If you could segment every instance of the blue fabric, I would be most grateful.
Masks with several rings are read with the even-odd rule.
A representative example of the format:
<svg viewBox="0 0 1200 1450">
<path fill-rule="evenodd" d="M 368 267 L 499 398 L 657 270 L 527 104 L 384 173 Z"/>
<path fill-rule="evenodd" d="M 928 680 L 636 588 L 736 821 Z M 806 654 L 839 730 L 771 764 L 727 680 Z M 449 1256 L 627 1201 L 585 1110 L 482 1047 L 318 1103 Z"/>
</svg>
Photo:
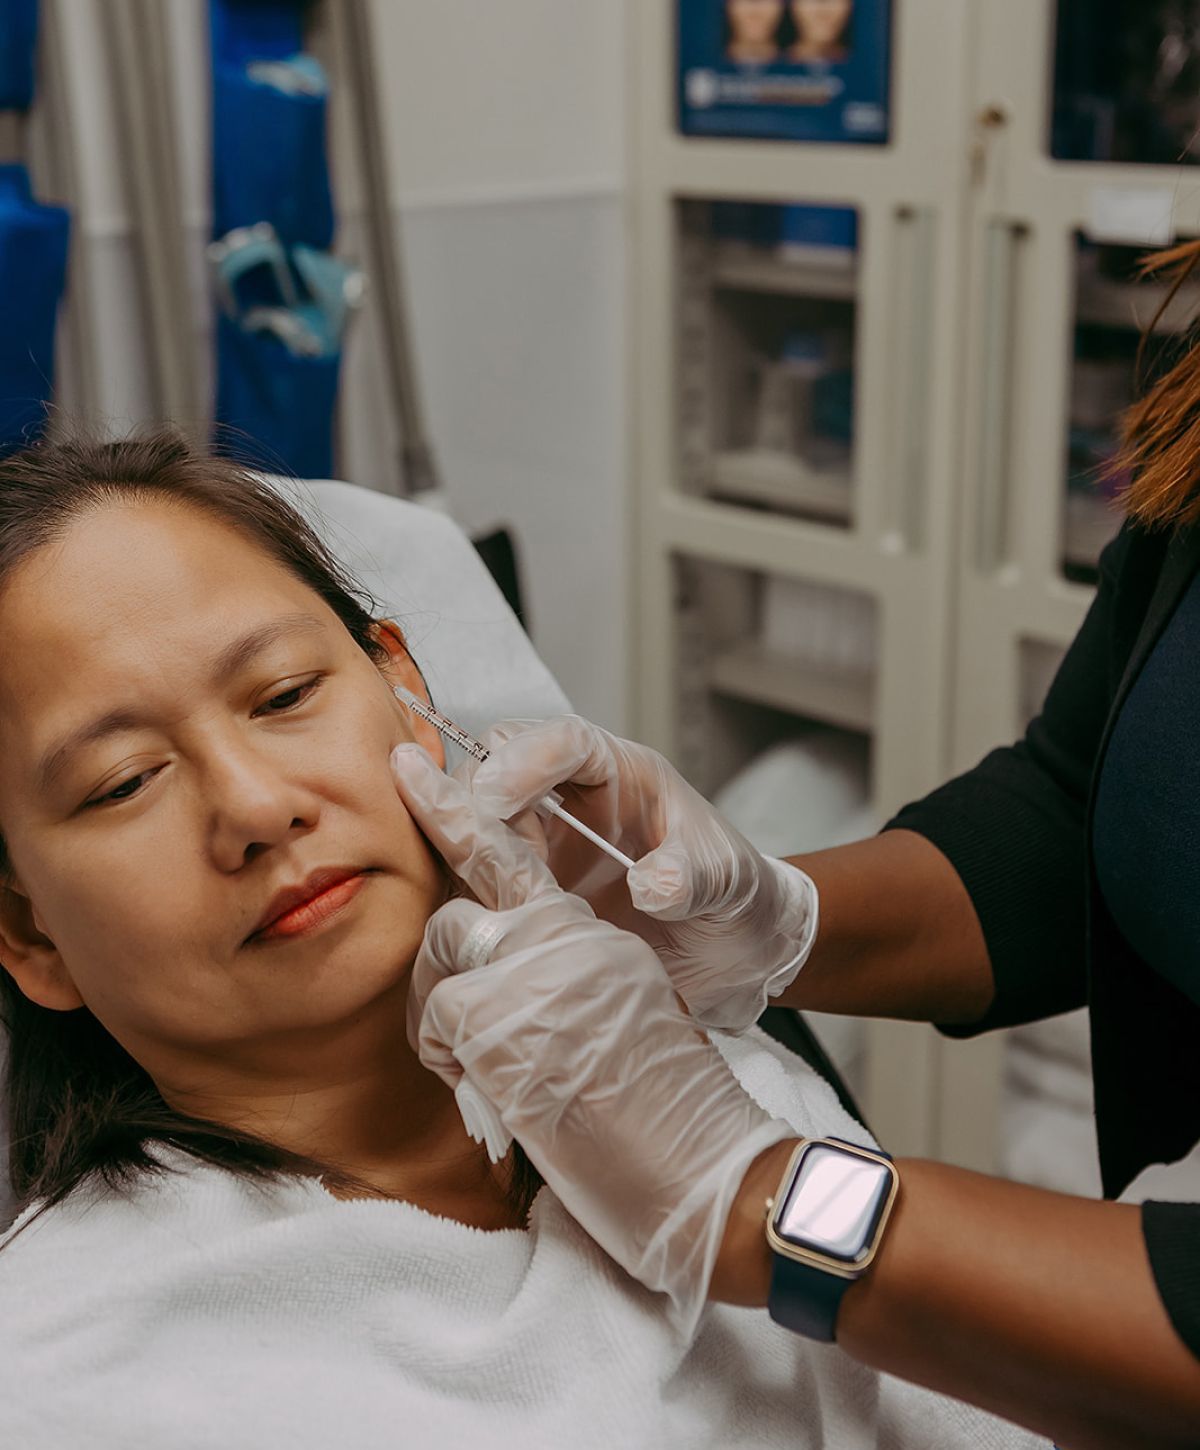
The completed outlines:
<svg viewBox="0 0 1200 1450">
<path fill-rule="evenodd" d="M 1142 960 L 1189 997 L 1200 1004 L 1200 893 L 1195 888 L 1200 855 L 1200 580 L 1198 575 L 1188 588 L 1133 685 L 1115 723 L 1099 780 L 1093 835 L 1097 879 L 1109 911 L 1125 939 Z"/>
<path fill-rule="evenodd" d="M 303 5 L 297 0 L 210 0 L 210 31 L 214 68 L 219 62 L 240 65 L 259 59 L 282 59 L 301 50 L 303 42 Z"/>
<path fill-rule="evenodd" d="M 55 327 L 59 302 L 65 286 L 69 233 L 69 214 L 62 208 L 42 205 L 33 200 L 25 167 L 14 164 L 0 166 L 0 287 L 3 291 L 4 326 L 0 331 L 0 454 L 9 452 L 32 441 L 45 425 L 45 406 L 53 392 Z"/>
<path fill-rule="evenodd" d="M 316 248 L 330 247 L 335 223 L 326 156 L 327 96 L 290 94 L 253 79 L 242 66 L 219 62 L 214 66 L 213 153 L 214 236 L 222 236 L 233 228 L 268 220 L 288 246 L 300 243 Z"/>
<path fill-rule="evenodd" d="M 304 260 L 331 247 L 336 226 L 326 152 L 327 98 L 320 68 L 302 53 L 304 4 L 299 0 L 209 0 L 213 79 L 213 236 L 218 239 L 237 229 L 268 222 L 277 234 L 283 277 L 262 266 L 240 276 L 229 313 L 222 313 L 217 324 L 217 447 L 226 448 L 236 436 L 238 453 L 252 455 L 265 466 L 313 478 L 333 472 L 333 427 L 340 361 L 340 336 L 326 327 L 328 305 L 310 292 L 309 275 L 324 278 L 326 267 L 297 267 L 291 259 L 296 248 Z M 309 342 L 320 355 L 307 355 Z"/>
<path fill-rule="evenodd" d="M 32 102 L 35 74 L 34 68 L 38 14 L 38 0 L 0 0 L 0 109 L 27 110 Z"/>
<path fill-rule="evenodd" d="M 289 471 L 301 477 L 325 478 L 333 475 L 333 422 L 341 354 L 323 357 L 296 356 L 274 335 L 246 330 L 234 320 L 222 315 L 218 319 L 218 368 L 217 417 L 221 425 L 217 446 L 274 472 Z"/>
</svg>

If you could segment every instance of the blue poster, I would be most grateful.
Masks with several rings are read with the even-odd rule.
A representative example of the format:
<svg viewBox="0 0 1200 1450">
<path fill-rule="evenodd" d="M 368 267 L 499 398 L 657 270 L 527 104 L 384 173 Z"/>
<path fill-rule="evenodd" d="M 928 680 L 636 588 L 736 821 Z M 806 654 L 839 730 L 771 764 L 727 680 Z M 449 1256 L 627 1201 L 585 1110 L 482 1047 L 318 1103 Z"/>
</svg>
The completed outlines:
<svg viewBox="0 0 1200 1450">
<path fill-rule="evenodd" d="M 679 0 L 678 17 L 680 126 L 684 135 L 881 144 L 889 139 L 889 105 L 891 0 Z"/>
</svg>

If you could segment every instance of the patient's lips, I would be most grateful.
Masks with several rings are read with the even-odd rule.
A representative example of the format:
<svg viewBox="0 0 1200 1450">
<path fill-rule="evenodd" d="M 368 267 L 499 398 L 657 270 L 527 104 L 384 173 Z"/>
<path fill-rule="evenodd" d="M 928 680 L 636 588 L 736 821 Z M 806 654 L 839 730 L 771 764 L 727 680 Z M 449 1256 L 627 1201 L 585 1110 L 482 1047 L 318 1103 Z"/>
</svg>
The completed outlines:
<svg viewBox="0 0 1200 1450">
<path fill-rule="evenodd" d="M 287 888 L 275 895 L 256 928 L 247 939 L 247 943 L 305 934 L 321 927 L 348 905 L 362 887 L 369 873 L 349 867 L 323 869 L 313 873 L 298 887 Z"/>
</svg>

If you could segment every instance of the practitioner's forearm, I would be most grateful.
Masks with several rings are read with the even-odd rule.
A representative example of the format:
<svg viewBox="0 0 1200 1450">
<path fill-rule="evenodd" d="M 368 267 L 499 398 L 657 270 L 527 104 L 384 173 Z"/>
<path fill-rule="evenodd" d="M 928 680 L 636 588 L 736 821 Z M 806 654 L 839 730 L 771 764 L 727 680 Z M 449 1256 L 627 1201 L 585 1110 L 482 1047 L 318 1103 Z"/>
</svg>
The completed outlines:
<svg viewBox="0 0 1200 1450">
<path fill-rule="evenodd" d="M 808 1010 L 964 1024 L 980 1019 L 994 997 L 994 983 L 983 934 L 967 891 L 947 858 L 925 838 L 911 831 L 897 830 L 847 846 L 790 858 L 816 882 L 820 899 L 820 924 L 813 952 L 791 988 L 782 995 L 778 1004 Z"/>
<path fill-rule="evenodd" d="M 900 1161 L 901 1191 L 875 1265 L 843 1298 L 838 1321 L 838 1343 L 862 1362 L 993 1411 L 1075 1450 L 1109 1450 L 1194 1445 L 1200 1441 L 1200 1365 L 1173 1330 L 1151 1275 L 1137 1207 L 1071 1198 L 919 1160 Z M 713 1283 L 713 1297 L 741 1304 L 765 1305 L 772 1263 L 763 1232 L 765 1199 L 773 1193 L 788 1161 L 790 1143 L 772 1148 L 751 1167 L 729 1221 Z"/>
</svg>

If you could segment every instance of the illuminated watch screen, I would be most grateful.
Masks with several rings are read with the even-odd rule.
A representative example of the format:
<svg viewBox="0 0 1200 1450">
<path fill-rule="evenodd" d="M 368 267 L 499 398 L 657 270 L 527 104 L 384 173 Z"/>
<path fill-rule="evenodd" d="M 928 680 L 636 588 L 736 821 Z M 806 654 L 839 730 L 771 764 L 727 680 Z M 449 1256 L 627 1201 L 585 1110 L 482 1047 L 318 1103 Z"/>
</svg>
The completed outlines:
<svg viewBox="0 0 1200 1450">
<path fill-rule="evenodd" d="M 888 1165 L 817 1142 L 806 1149 L 786 1197 L 774 1216 L 775 1231 L 786 1241 L 852 1264 L 870 1248 L 893 1181 Z"/>
</svg>

